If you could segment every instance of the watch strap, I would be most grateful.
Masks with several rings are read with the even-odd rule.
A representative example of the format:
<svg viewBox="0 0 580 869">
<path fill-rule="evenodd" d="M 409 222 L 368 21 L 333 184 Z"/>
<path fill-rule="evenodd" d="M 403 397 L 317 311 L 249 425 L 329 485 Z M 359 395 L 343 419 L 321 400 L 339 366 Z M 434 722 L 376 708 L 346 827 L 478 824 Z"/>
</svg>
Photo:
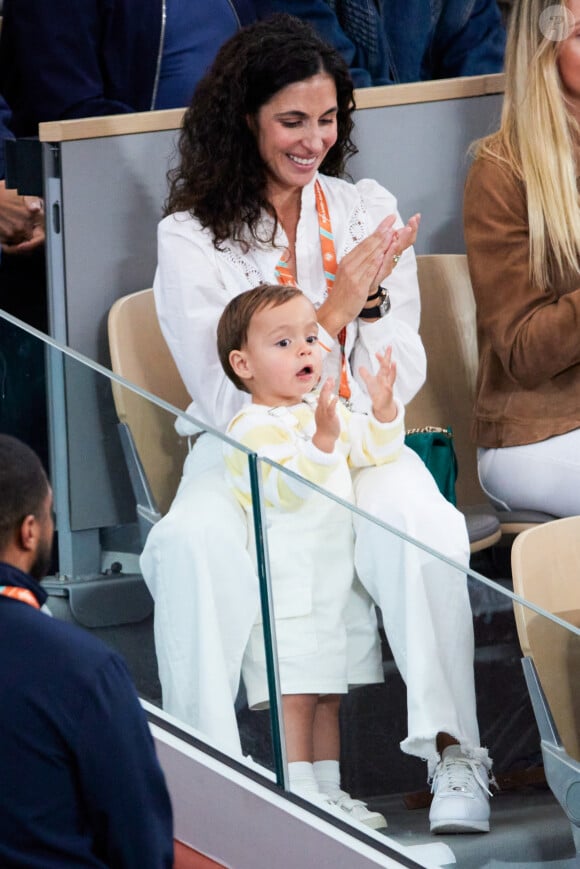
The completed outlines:
<svg viewBox="0 0 580 869">
<path fill-rule="evenodd" d="M 387 289 L 383 287 L 379 287 L 378 295 L 382 298 L 379 304 L 370 308 L 363 308 L 359 314 L 359 318 L 366 319 L 375 319 L 384 317 L 390 309 L 391 305 L 389 294 Z M 371 297 L 371 301 L 375 296 Z"/>
<path fill-rule="evenodd" d="M 367 302 L 373 301 L 373 300 L 381 298 L 384 296 L 384 288 L 379 285 L 376 292 L 372 295 L 367 296 Z"/>
<path fill-rule="evenodd" d="M 359 318 L 366 319 L 374 319 L 378 318 L 382 316 L 381 311 L 381 305 L 378 305 L 371 308 L 363 309 L 359 314 Z"/>
</svg>

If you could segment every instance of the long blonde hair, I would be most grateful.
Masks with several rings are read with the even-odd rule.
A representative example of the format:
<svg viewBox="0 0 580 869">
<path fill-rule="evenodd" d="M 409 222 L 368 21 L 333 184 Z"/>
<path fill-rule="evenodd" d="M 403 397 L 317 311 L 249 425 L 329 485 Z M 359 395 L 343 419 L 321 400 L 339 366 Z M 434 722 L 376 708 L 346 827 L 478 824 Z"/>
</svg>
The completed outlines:
<svg viewBox="0 0 580 869">
<path fill-rule="evenodd" d="M 564 0 L 517 0 L 512 10 L 506 52 L 506 83 L 500 130 L 478 143 L 475 153 L 506 161 L 526 186 L 530 246 L 529 267 L 530 279 L 537 286 L 547 288 L 569 271 L 580 271 L 580 211 L 573 143 L 579 131 L 578 125 L 566 105 L 557 65 L 559 39 L 563 34 L 555 18 L 555 30 L 549 30 L 548 7 L 561 7 L 562 17 L 559 21 L 565 31 L 567 8 Z"/>
</svg>

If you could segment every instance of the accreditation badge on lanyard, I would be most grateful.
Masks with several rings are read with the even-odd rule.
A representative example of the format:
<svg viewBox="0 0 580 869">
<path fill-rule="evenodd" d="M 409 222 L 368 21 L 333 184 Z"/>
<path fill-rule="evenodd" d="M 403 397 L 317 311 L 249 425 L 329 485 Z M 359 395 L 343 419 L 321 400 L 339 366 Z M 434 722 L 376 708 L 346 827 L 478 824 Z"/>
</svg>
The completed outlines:
<svg viewBox="0 0 580 869">
<path fill-rule="evenodd" d="M 320 182 L 316 181 L 314 188 L 319 227 L 319 233 L 324 273 L 328 295 L 332 292 L 337 270 L 337 261 L 333 233 L 326 198 Z M 341 354 L 341 371 L 339 391 L 339 396 L 346 401 L 350 400 L 351 392 L 348 381 L 345 349 L 346 343 L 346 327 L 342 327 L 337 337 Z M 278 263 L 275 271 L 277 279 L 280 284 L 297 286 L 296 278 L 289 269 L 288 262 L 289 252 L 285 251 Z"/>
</svg>

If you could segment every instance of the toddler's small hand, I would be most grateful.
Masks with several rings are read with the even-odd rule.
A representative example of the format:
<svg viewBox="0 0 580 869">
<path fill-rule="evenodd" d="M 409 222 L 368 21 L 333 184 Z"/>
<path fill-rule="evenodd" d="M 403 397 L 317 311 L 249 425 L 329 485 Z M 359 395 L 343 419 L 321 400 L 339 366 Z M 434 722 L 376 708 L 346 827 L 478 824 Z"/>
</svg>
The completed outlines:
<svg viewBox="0 0 580 869">
<path fill-rule="evenodd" d="M 364 366 L 358 370 L 366 385 L 369 396 L 371 398 L 373 414 L 379 422 L 391 422 L 396 418 L 397 409 L 393 393 L 393 389 L 396 378 L 396 364 L 392 359 L 392 349 L 389 345 L 384 355 L 377 352 L 376 357 L 379 362 L 379 369 L 376 375 L 372 375 Z"/>
<path fill-rule="evenodd" d="M 334 382 L 333 378 L 328 378 L 321 389 L 315 415 L 316 430 L 312 440 L 313 444 L 319 449 L 325 452 L 332 452 L 340 432 L 340 422 L 337 411 L 338 396 L 334 394 Z"/>
</svg>

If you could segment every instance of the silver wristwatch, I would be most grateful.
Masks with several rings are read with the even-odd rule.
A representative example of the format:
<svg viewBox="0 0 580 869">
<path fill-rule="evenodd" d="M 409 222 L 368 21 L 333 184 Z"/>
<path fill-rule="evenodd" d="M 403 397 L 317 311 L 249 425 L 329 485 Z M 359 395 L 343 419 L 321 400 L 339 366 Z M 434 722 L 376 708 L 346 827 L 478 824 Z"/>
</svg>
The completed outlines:
<svg viewBox="0 0 580 869">
<path fill-rule="evenodd" d="M 359 312 L 359 317 L 363 319 L 371 319 L 382 318 L 389 312 L 391 305 L 390 299 L 388 291 L 385 287 L 379 286 L 376 293 L 373 295 L 368 297 L 367 301 L 371 301 L 377 298 L 377 304 L 371 308 L 364 308 Z"/>
</svg>

